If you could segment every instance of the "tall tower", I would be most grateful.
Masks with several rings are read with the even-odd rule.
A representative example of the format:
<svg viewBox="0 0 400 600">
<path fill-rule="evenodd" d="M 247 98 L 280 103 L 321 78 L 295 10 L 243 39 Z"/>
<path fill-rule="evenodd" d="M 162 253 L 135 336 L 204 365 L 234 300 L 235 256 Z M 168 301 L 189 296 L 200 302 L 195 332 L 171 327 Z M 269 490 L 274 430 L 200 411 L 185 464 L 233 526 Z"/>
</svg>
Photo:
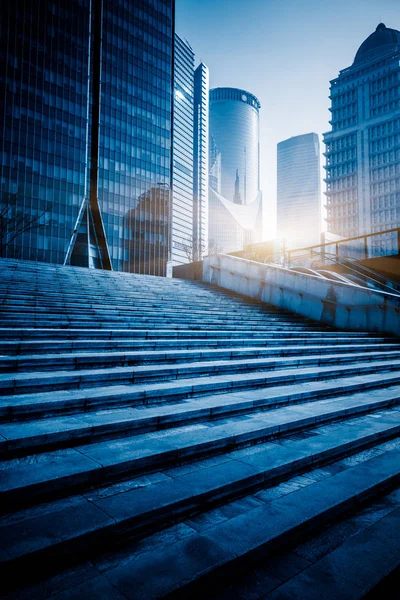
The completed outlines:
<svg viewBox="0 0 400 600">
<path fill-rule="evenodd" d="M 188 42 L 175 35 L 174 76 L 173 158 L 173 196 L 172 219 L 172 263 L 177 265 L 199 260 L 207 253 L 208 227 L 208 101 L 209 79 L 208 68 L 202 63 L 194 70 L 194 53 Z"/>
<path fill-rule="evenodd" d="M 338 77 L 331 81 L 330 95 L 331 99 L 331 131 L 324 134 L 326 166 L 327 225 L 330 232 L 346 237 L 398 227 L 400 223 L 400 32 L 380 23 L 375 30 L 359 47 L 352 65 L 340 72 Z"/>
<path fill-rule="evenodd" d="M 172 80 L 174 29 L 174 0 L 157 0 L 141 3 L 131 0 L 37 0 L 30 2 L 15 1 L 2 5 L 4 30 L 1 37 L 0 94 L 5 117 L 0 126 L 2 149 L 0 207 L 7 209 L 6 222 L 44 215 L 38 226 L 16 236 L 10 231 L 5 256 L 55 263 L 67 263 L 160 275 L 164 275 L 170 250 L 170 190 L 172 182 Z"/>
<path fill-rule="evenodd" d="M 193 236 L 194 260 L 200 260 L 204 254 L 208 252 L 208 187 L 209 165 L 209 104 L 208 100 L 209 92 L 209 73 L 208 68 L 205 64 L 201 63 L 196 69 L 194 75 L 194 161 L 193 184 Z"/>
<path fill-rule="evenodd" d="M 257 240 L 261 234 L 261 216 L 262 206 L 260 186 L 259 137 L 259 116 L 260 102 L 254 95 L 244 90 L 233 88 L 216 88 L 210 91 L 210 169 L 209 212 L 209 239 L 225 252 L 240 250 L 245 244 Z M 218 184 L 215 175 L 216 168 L 219 172 Z M 221 160 L 218 166 L 216 160 Z"/>
<path fill-rule="evenodd" d="M 174 265 L 183 264 L 192 261 L 193 215 L 193 183 L 194 151 L 193 135 L 194 101 L 194 52 L 188 43 L 175 33 L 174 75 L 174 107 L 173 130 L 173 190 L 172 223 L 172 261 Z"/>
<path fill-rule="evenodd" d="M 311 245 L 320 243 L 321 217 L 320 161 L 320 151 L 318 135 L 314 133 L 309 133 L 284 140 L 277 145 L 277 227 L 278 235 L 286 240 L 287 246 L 292 248 Z"/>
</svg>

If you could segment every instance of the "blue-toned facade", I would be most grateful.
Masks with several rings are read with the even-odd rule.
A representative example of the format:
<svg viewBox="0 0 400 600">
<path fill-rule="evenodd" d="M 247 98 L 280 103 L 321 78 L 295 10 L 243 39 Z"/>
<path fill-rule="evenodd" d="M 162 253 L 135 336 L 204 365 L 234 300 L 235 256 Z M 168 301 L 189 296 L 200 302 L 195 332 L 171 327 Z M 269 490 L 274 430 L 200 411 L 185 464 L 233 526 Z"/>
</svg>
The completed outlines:
<svg viewBox="0 0 400 600">
<path fill-rule="evenodd" d="M 194 165 L 193 188 L 193 260 L 200 260 L 208 251 L 208 189 L 209 167 L 209 104 L 208 100 L 209 92 L 209 73 L 208 68 L 205 64 L 201 63 L 196 69 L 194 75 Z"/>
<path fill-rule="evenodd" d="M 90 30 L 90 8 L 88 3 L 75 1 L 67 2 L 39 0 L 30 6 L 20 0 L 3 3 L 1 27 L 4 33 L 0 38 L 0 96 L 4 109 L 4 117 L 1 123 L 1 202 L 3 217 L 3 255 L 32 260 L 61 263 L 82 201 L 87 192 L 87 154 L 89 83 L 88 37 Z M 27 224 L 27 231 L 17 236 L 21 220 Z M 31 228 L 27 223 L 37 218 Z"/>
<path fill-rule="evenodd" d="M 90 245 L 99 238 L 96 221 L 100 215 L 111 259 L 112 268 L 116 270 L 163 275 L 171 252 L 170 240 L 172 167 L 172 80 L 174 25 L 174 0 L 38 0 L 31 4 L 17 0 L 2 7 L 2 29 L 7 33 L 0 39 L 0 92 L 5 108 L 2 125 L 1 202 L 8 212 L 6 218 L 10 226 L 4 252 L 6 256 L 57 263 L 64 262 L 75 229 L 80 230 L 70 256 L 71 263 L 101 266 L 87 257 L 91 254 Z M 26 218 L 40 216 L 38 221 L 12 240 L 17 231 L 15 215 Z M 93 144 L 96 123 L 98 127 L 98 140 Z M 99 83 L 98 96 L 96 92 L 96 75 Z M 90 196 L 91 202 L 80 212 Z"/>
<path fill-rule="evenodd" d="M 101 115 L 99 149 L 99 199 L 114 269 L 147 274 L 164 275 L 170 252 L 170 232 L 171 212 L 170 201 L 171 178 L 173 45 L 174 35 L 174 4 L 172 0 L 104 0 L 101 99 Z"/>
<path fill-rule="evenodd" d="M 277 232 L 279 237 L 285 239 L 287 246 L 292 248 L 320 244 L 321 221 L 320 150 L 318 135 L 313 132 L 293 137 L 278 143 L 277 148 Z"/>
<path fill-rule="evenodd" d="M 229 88 L 214 88 L 209 92 L 209 136 L 210 140 L 209 207 L 209 243 L 219 251 L 230 252 L 241 250 L 245 245 L 259 240 L 262 234 L 262 200 L 260 188 L 259 117 L 260 102 L 253 94 L 241 89 Z"/>
<path fill-rule="evenodd" d="M 174 107 L 173 130 L 173 196 L 172 219 L 172 261 L 174 265 L 184 264 L 191 261 L 192 257 L 193 216 L 193 175 L 194 145 L 193 141 L 194 87 L 194 53 L 189 44 L 177 35 L 175 36 L 174 73 Z"/>
<path fill-rule="evenodd" d="M 400 227 L 400 31 L 388 28 L 381 22 L 374 32 L 361 44 L 351 66 L 340 71 L 339 76 L 330 82 L 331 118 L 331 130 L 324 134 L 325 149 L 327 228 L 330 232 L 345 238 Z M 397 248 L 396 234 L 383 252 L 390 247 Z"/>
<path fill-rule="evenodd" d="M 244 90 L 233 88 L 215 88 L 210 91 L 210 133 L 217 148 L 221 155 L 221 194 L 229 200 L 233 200 L 235 195 L 235 185 L 237 173 L 239 177 L 239 191 L 241 199 L 241 204 L 249 204 L 256 199 L 260 186 L 259 141 L 259 116 L 260 102 L 254 95 Z"/>
</svg>

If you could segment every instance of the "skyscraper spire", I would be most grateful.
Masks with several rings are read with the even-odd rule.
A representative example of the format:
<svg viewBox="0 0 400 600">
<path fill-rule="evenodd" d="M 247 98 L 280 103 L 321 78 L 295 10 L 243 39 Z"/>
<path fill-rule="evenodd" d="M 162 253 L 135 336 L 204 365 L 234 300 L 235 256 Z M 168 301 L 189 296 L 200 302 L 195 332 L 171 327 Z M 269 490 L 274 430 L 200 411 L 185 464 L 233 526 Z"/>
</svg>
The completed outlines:
<svg viewBox="0 0 400 600">
<path fill-rule="evenodd" d="M 235 204 L 241 204 L 240 185 L 239 170 L 237 167 L 236 172 L 236 176 L 235 180 L 234 193 L 233 200 Z"/>
</svg>

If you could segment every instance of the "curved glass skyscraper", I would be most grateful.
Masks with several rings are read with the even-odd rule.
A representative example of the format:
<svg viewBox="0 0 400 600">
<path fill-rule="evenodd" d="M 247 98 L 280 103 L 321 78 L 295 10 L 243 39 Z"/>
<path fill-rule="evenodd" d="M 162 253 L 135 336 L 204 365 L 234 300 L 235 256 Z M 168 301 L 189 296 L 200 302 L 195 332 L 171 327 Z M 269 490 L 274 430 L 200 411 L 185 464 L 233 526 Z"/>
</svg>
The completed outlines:
<svg viewBox="0 0 400 600">
<path fill-rule="evenodd" d="M 214 88 L 210 93 L 209 127 L 210 131 L 210 186 L 209 239 L 221 250 L 228 252 L 242 249 L 244 244 L 252 242 L 259 236 L 261 225 L 260 161 L 259 160 L 259 116 L 260 102 L 254 95 L 244 90 L 233 88 Z"/>
</svg>

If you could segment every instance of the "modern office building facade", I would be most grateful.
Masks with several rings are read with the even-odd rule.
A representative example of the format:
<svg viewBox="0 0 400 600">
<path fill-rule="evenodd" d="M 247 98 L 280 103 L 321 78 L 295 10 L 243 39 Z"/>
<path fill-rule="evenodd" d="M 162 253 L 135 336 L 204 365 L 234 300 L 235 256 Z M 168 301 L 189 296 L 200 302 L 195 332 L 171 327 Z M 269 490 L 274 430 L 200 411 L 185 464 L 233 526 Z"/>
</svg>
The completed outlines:
<svg viewBox="0 0 400 600">
<path fill-rule="evenodd" d="M 285 240 L 287 247 L 292 248 L 306 246 L 320 243 L 321 219 L 320 153 L 318 134 L 309 133 L 290 138 L 277 144 L 277 232 L 279 237 Z"/>
<path fill-rule="evenodd" d="M 193 260 L 200 260 L 204 255 L 208 253 L 208 188 L 209 166 L 209 74 L 208 68 L 205 64 L 201 63 L 196 69 L 194 75 L 194 161 L 193 184 Z"/>
<path fill-rule="evenodd" d="M 202 63 L 194 70 L 194 52 L 187 41 L 175 34 L 174 77 L 173 155 L 172 251 L 172 264 L 177 265 L 199 260 L 207 253 L 208 223 L 208 105 L 209 75 L 207 66 Z"/>
<path fill-rule="evenodd" d="M 4 104 L 4 119 L 2 123 L 1 202 L 9 227 L 4 255 L 12 257 L 56 263 L 63 262 L 150 274 L 163 275 L 171 252 L 170 241 L 172 169 L 172 128 L 174 0 L 154 0 L 150 3 L 134 0 L 44 0 L 28 3 L 17 0 L 2 7 L 6 34 L 1 37 L 0 95 Z M 17 219 L 37 219 L 24 233 L 18 234 Z"/>
<path fill-rule="evenodd" d="M 209 200 L 209 241 L 225 252 L 241 250 L 245 244 L 256 240 L 260 235 L 262 205 L 260 187 L 259 130 L 259 116 L 260 102 L 254 95 L 244 90 L 233 88 L 216 88 L 210 91 L 210 157 Z"/>
<path fill-rule="evenodd" d="M 174 105 L 173 128 L 173 192 L 172 215 L 172 261 L 174 265 L 184 264 L 191 261 L 193 230 L 193 179 L 194 157 L 194 140 L 193 136 L 194 122 L 194 53 L 190 45 L 176 34 L 175 39 L 174 72 Z"/>
<path fill-rule="evenodd" d="M 388 28 L 381 22 L 376 29 L 361 45 L 356 54 L 353 64 L 340 72 L 338 77 L 331 81 L 330 95 L 331 101 L 331 131 L 324 134 L 326 165 L 327 226 L 329 232 L 346 237 L 385 230 L 400 226 L 400 31 Z"/>
</svg>

